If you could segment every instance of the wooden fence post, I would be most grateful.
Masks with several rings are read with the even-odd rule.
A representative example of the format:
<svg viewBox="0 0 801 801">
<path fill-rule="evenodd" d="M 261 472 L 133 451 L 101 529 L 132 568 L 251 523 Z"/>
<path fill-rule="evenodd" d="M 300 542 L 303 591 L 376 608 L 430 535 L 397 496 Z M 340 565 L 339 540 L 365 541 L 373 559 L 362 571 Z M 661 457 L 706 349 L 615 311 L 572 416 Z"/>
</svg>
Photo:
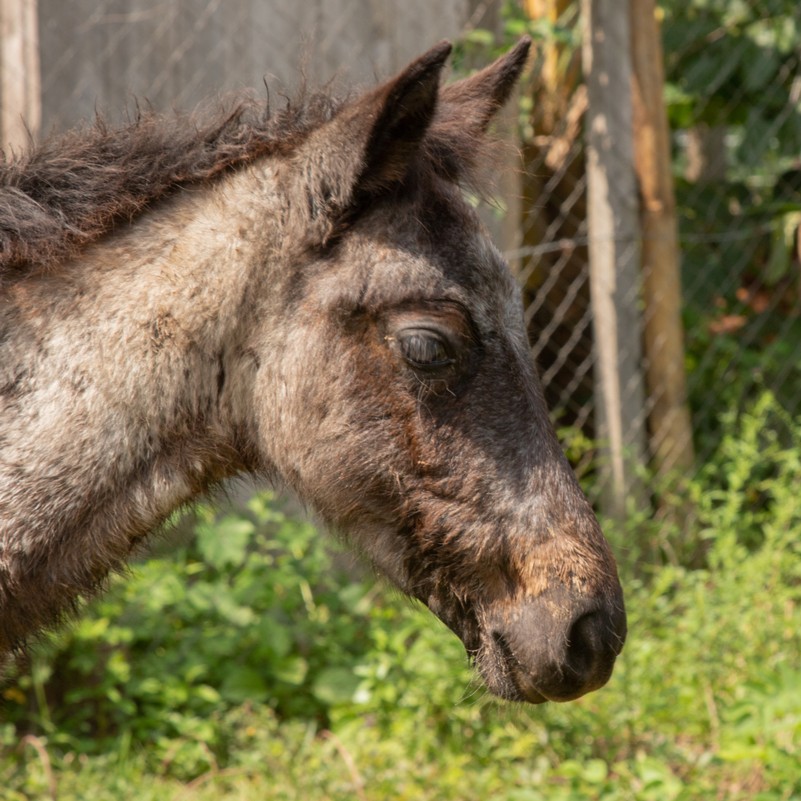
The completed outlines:
<svg viewBox="0 0 801 801">
<path fill-rule="evenodd" d="M 0 146 L 4 150 L 21 150 L 27 147 L 31 137 L 38 134 L 41 123 L 41 91 L 38 42 L 37 0 L 0 0 Z"/>
<path fill-rule="evenodd" d="M 632 74 L 628 4 L 621 5 L 617 0 L 582 0 L 584 35 L 582 54 L 588 97 L 586 121 L 590 278 L 596 353 L 596 417 L 598 434 L 606 449 L 604 503 L 609 514 L 622 519 L 629 501 L 642 508 L 647 501 L 645 488 L 637 474 L 637 466 L 646 462 L 646 412 L 642 378 L 640 250 L 639 206 L 634 161 L 631 92 Z"/>
<path fill-rule="evenodd" d="M 691 418 L 687 402 L 684 357 L 684 335 L 681 314 L 681 287 L 678 230 L 671 164 L 669 131 L 663 97 L 664 77 L 662 50 L 654 0 L 630 0 L 632 53 L 634 67 L 633 100 L 636 167 L 641 199 L 642 249 L 641 253 L 645 312 L 644 333 L 647 384 L 650 410 L 650 445 L 657 473 L 687 472 L 694 464 Z"/>
</svg>

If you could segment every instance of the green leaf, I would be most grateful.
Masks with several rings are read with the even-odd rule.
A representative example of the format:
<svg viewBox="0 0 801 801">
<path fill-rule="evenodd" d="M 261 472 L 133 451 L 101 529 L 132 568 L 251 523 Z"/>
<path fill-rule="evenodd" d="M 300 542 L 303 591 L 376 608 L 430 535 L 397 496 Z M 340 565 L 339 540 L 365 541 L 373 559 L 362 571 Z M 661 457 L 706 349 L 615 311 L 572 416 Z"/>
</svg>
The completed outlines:
<svg viewBox="0 0 801 801">
<path fill-rule="evenodd" d="M 222 687 L 222 694 L 227 700 L 239 703 L 255 700 L 265 700 L 269 695 L 267 684 L 262 673 L 252 668 L 244 666 L 236 666 L 229 669 L 225 676 Z"/>
<path fill-rule="evenodd" d="M 204 523 L 197 526 L 197 538 L 198 548 L 203 559 L 212 566 L 219 569 L 240 564 L 244 561 L 248 546 L 256 528 L 250 521 L 232 516 L 211 524 Z"/>
<path fill-rule="evenodd" d="M 600 759 L 589 759 L 583 768 L 582 775 L 585 781 L 595 784 L 603 783 L 607 779 L 608 773 L 608 768 L 606 762 Z"/>
<path fill-rule="evenodd" d="M 299 656 L 292 656 L 282 660 L 274 674 L 277 679 L 291 685 L 298 686 L 302 684 L 305 679 L 308 672 L 308 664 L 304 658 Z"/>
<path fill-rule="evenodd" d="M 317 699 L 331 706 L 352 701 L 361 679 L 349 668 L 334 667 L 325 669 L 318 674 L 313 685 L 313 693 Z"/>
</svg>

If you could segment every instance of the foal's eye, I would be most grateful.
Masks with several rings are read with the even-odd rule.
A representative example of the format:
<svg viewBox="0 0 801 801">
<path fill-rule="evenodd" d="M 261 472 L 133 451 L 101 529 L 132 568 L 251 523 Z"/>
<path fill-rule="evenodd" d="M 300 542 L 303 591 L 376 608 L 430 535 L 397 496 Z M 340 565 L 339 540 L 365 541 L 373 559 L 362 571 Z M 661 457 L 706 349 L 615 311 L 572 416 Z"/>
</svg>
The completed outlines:
<svg viewBox="0 0 801 801">
<path fill-rule="evenodd" d="M 412 329 L 397 333 L 397 341 L 402 356 L 414 367 L 425 369 L 433 369 L 445 367 L 453 364 L 455 360 L 451 355 L 448 345 L 442 337 L 434 331 L 419 329 Z"/>
</svg>

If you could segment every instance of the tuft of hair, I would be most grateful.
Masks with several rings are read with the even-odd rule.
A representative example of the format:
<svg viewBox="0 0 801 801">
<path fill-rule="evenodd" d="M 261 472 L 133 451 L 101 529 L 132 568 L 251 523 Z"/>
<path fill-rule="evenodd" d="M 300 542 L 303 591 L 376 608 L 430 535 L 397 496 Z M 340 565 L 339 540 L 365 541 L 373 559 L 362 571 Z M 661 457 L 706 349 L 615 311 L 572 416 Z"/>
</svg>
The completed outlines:
<svg viewBox="0 0 801 801">
<path fill-rule="evenodd" d="M 259 99 L 247 92 L 202 105 L 192 113 L 159 114 L 137 106 L 130 120 L 114 128 L 99 114 L 92 123 L 49 138 L 27 152 L 0 161 L 0 278 L 35 268 L 50 268 L 66 260 L 121 222 L 133 219 L 147 207 L 185 185 L 213 180 L 224 172 L 263 156 L 291 152 L 313 129 L 333 117 L 343 102 L 323 92 L 311 93 L 303 90 L 279 112 L 272 112 L 269 99 Z"/>
<path fill-rule="evenodd" d="M 471 131 L 459 125 L 457 121 L 449 121 L 445 124 L 433 124 L 422 142 L 420 164 L 424 172 L 429 171 L 448 183 L 458 185 L 483 202 L 491 202 L 496 189 L 498 170 L 505 163 L 508 149 L 513 146 L 505 138 L 488 133 Z"/>
</svg>

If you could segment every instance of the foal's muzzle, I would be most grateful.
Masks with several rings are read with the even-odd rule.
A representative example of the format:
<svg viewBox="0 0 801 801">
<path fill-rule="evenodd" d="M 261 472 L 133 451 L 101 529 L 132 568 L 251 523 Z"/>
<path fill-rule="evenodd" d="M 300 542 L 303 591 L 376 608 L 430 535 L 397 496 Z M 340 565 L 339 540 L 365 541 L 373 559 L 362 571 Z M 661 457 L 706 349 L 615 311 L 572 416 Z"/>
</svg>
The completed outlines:
<svg viewBox="0 0 801 801">
<path fill-rule="evenodd" d="M 626 634 L 626 621 L 622 593 L 615 592 L 608 596 L 585 596 L 558 585 L 515 606 L 488 611 L 482 623 L 482 644 L 476 656 L 476 663 L 490 691 L 506 699 L 536 703 L 571 700 L 603 686 L 610 678 L 616 657 L 622 649 Z"/>
</svg>

